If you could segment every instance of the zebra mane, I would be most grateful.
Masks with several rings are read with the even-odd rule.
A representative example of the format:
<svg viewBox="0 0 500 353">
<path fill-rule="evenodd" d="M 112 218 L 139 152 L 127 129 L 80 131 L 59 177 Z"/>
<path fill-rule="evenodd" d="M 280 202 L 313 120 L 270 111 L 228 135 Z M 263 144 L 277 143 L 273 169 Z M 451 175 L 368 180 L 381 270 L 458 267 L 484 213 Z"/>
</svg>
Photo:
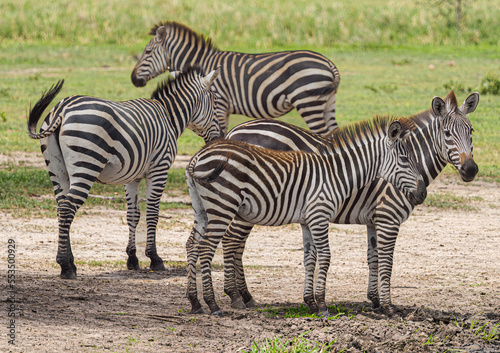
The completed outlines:
<svg viewBox="0 0 500 353">
<path fill-rule="evenodd" d="M 158 100 L 167 95 L 175 91 L 179 86 L 183 85 L 187 81 L 193 81 L 195 76 L 205 76 L 203 69 L 198 65 L 194 66 L 188 66 L 175 77 L 177 78 L 170 77 L 163 81 L 158 84 L 157 87 L 151 96 L 151 99 L 155 99 Z"/>
<path fill-rule="evenodd" d="M 330 134 L 330 137 L 333 143 L 334 147 L 343 148 L 349 145 L 357 145 L 361 143 L 366 136 L 368 138 L 376 136 L 385 135 L 388 128 L 391 123 L 397 120 L 401 123 L 402 129 L 401 137 L 407 135 L 414 127 L 414 123 L 411 118 L 392 116 L 380 116 L 376 115 L 373 119 L 365 120 L 361 121 L 341 127 Z"/>
<path fill-rule="evenodd" d="M 219 51 L 219 50 L 214 44 L 211 38 L 205 37 L 204 35 L 196 33 L 195 31 L 188 27 L 184 25 L 174 21 L 164 21 L 154 25 L 149 32 L 150 35 L 156 35 L 157 28 L 164 26 L 168 28 L 173 31 L 179 31 L 179 37 L 183 38 L 187 34 L 189 37 L 189 41 L 204 49 L 210 49 L 214 50 Z"/>
</svg>

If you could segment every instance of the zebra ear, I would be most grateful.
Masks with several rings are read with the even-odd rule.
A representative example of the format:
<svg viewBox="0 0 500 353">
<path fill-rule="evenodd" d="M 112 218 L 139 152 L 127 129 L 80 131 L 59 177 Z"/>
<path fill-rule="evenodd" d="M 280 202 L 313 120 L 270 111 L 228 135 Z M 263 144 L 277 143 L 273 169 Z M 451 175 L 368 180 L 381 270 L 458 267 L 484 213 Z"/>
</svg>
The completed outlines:
<svg viewBox="0 0 500 353">
<path fill-rule="evenodd" d="M 460 107 L 459 109 L 466 115 L 474 111 L 476 108 L 479 102 L 479 94 L 476 92 L 474 92 L 466 98 L 466 99 Z"/>
<path fill-rule="evenodd" d="M 163 41 L 166 35 L 166 28 L 165 26 L 161 26 L 157 28 L 155 37 L 156 41 Z"/>
<path fill-rule="evenodd" d="M 434 97 L 432 103 L 432 109 L 435 115 L 441 117 L 445 116 L 447 112 L 446 109 L 446 105 L 444 101 L 439 97 Z"/>
<path fill-rule="evenodd" d="M 388 135 L 391 142 L 393 142 L 400 137 L 401 131 L 402 131 L 402 127 L 401 123 L 397 120 L 395 120 L 395 121 L 391 123 L 388 129 Z"/>
<path fill-rule="evenodd" d="M 203 78 L 203 83 L 207 89 L 211 86 L 215 79 L 219 76 L 221 69 L 220 65 L 219 67 L 214 70 L 208 74 L 208 75 Z"/>
</svg>

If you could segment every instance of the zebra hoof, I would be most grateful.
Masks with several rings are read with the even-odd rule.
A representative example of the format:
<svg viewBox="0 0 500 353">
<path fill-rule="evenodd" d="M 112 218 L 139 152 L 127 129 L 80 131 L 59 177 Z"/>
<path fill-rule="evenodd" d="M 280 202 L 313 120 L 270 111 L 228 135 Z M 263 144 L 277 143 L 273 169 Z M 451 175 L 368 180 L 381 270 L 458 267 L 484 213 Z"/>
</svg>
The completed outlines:
<svg viewBox="0 0 500 353">
<path fill-rule="evenodd" d="M 150 268 L 153 271 L 166 271 L 166 268 L 164 264 L 163 265 L 163 260 L 160 259 L 159 261 L 151 261 Z"/>
<path fill-rule="evenodd" d="M 201 306 L 200 302 L 196 299 L 194 300 L 192 300 L 191 303 L 192 308 L 190 312 L 190 314 L 203 314 L 204 312 L 203 308 Z"/>
<path fill-rule="evenodd" d="M 231 308 L 236 309 L 246 309 L 247 307 L 241 298 L 238 299 L 231 303 Z"/>
<path fill-rule="evenodd" d="M 61 271 L 60 278 L 63 279 L 71 279 L 73 280 L 77 278 L 76 272 L 72 270 L 68 270 L 66 271 Z"/>
<path fill-rule="evenodd" d="M 218 310 L 214 312 L 211 314 L 213 316 L 222 317 L 224 316 L 222 312 L 223 311 Z"/>
<path fill-rule="evenodd" d="M 198 309 L 194 311 L 193 310 L 189 313 L 194 314 L 203 314 L 204 312 L 203 308 L 199 307 L 201 308 L 198 308 Z"/>
<path fill-rule="evenodd" d="M 383 305 L 381 308 L 381 312 L 385 315 L 389 317 L 392 317 L 395 313 L 395 311 L 392 305 Z"/>
<path fill-rule="evenodd" d="M 135 256 L 133 257 L 129 257 L 127 261 L 127 269 L 130 270 L 138 270 L 140 269 L 139 262 L 138 258 Z"/>
<path fill-rule="evenodd" d="M 252 298 L 251 300 L 245 303 L 246 307 L 249 308 L 254 308 L 258 306 L 257 302 Z"/>
<path fill-rule="evenodd" d="M 378 297 L 374 298 L 373 296 L 372 298 L 368 297 L 369 301 L 370 300 L 372 304 L 372 309 L 376 309 L 380 307 L 380 301 Z"/>
</svg>

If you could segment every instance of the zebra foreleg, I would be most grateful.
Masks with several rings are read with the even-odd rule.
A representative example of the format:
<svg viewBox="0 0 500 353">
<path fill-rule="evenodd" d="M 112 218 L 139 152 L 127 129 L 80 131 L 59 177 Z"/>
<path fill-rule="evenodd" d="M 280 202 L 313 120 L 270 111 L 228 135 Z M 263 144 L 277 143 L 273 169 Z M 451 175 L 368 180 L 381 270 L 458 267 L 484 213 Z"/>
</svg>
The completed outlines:
<svg viewBox="0 0 500 353">
<path fill-rule="evenodd" d="M 125 184 L 125 188 L 127 201 L 127 221 L 129 229 L 129 239 L 127 247 L 126 252 L 128 256 L 127 263 L 127 269 L 132 270 L 140 270 L 139 261 L 136 255 L 136 243 L 135 238 L 137 226 L 139 222 L 140 218 L 140 211 L 138 203 L 138 192 L 140 180 L 132 183 Z"/>
<path fill-rule="evenodd" d="M 319 313 L 319 308 L 314 297 L 314 274 L 316 265 L 317 257 L 317 253 L 309 227 L 306 225 L 302 225 L 303 240 L 304 258 L 305 277 L 304 284 L 304 288 L 303 297 L 304 301 L 310 309 L 311 313 Z"/>
<path fill-rule="evenodd" d="M 367 225 L 367 259 L 369 270 L 367 297 L 372 303 L 372 308 L 376 309 L 380 307 L 380 301 L 378 285 L 378 278 L 379 274 L 378 269 L 378 255 L 377 238 L 377 234 L 376 229 L 374 225 Z"/>
<path fill-rule="evenodd" d="M 329 317 L 330 315 L 327 308 L 325 299 L 326 293 L 326 283 L 327 275 L 330 264 L 331 256 L 328 238 L 328 231 L 329 223 L 327 219 L 316 219 L 308 223 L 309 229 L 311 232 L 312 238 L 317 251 L 318 263 L 319 270 L 316 282 L 315 295 L 316 303 L 317 303 L 320 314 L 325 317 Z"/>
<path fill-rule="evenodd" d="M 149 257 L 151 261 L 150 265 L 150 269 L 154 271 L 165 271 L 166 267 L 164 266 L 162 258 L 158 256 L 156 246 L 156 230 L 158 222 L 159 211 L 159 207 L 161 196 L 165 187 L 167 175 L 166 176 L 166 171 L 161 180 L 152 180 L 148 178 L 146 179 L 147 191 L 147 211 L 146 215 L 147 231 L 147 236 L 145 253 L 147 257 Z"/>
<path fill-rule="evenodd" d="M 378 240 L 378 257 L 379 269 L 378 269 L 380 285 L 380 304 L 382 312 L 389 316 L 393 315 L 395 311 L 391 301 L 390 285 L 393 263 L 393 254 L 395 245 L 401 224 L 384 224 L 383 227 L 377 223 L 376 227 Z"/>
</svg>

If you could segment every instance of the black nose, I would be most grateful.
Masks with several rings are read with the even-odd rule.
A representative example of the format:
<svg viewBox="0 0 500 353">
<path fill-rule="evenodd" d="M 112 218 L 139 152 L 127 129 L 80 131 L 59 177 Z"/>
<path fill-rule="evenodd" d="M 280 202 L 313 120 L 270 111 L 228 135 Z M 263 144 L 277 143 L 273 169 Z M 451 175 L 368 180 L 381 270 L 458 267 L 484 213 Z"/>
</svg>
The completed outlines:
<svg viewBox="0 0 500 353">
<path fill-rule="evenodd" d="M 417 190 L 411 193 L 410 201 L 411 201 L 416 205 L 422 204 L 427 196 L 427 192 L 425 183 L 421 180 L 419 180 L 417 184 Z"/>
<path fill-rule="evenodd" d="M 468 158 L 462 165 L 459 172 L 461 177 L 464 182 L 469 182 L 473 181 L 478 172 L 478 166 L 472 158 Z"/>
<path fill-rule="evenodd" d="M 133 84 L 137 87 L 144 87 L 146 85 L 147 81 L 144 79 L 138 79 L 136 75 L 136 71 L 135 70 L 132 72 L 131 79 Z"/>
</svg>

